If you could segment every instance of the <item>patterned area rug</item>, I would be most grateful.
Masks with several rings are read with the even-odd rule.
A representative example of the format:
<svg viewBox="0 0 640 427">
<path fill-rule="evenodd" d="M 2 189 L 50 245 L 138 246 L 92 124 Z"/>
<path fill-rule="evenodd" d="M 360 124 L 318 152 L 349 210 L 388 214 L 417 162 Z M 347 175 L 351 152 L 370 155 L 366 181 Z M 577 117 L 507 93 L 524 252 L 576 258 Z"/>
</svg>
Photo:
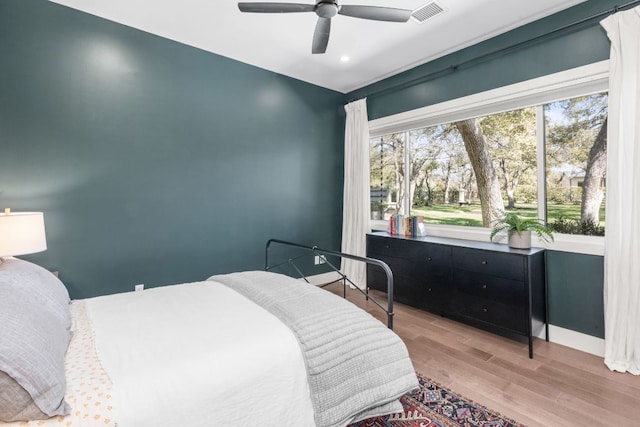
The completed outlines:
<svg viewBox="0 0 640 427">
<path fill-rule="evenodd" d="M 414 392 L 406 394 L 400 399 L 404 409 L 404 413 L 368 419 L 348 426 L 349 427 L 524 427 L 524 425 L 502 416 L 498 413 L 455 394 L 418 374 L 420 388 Z"/>
</svg>

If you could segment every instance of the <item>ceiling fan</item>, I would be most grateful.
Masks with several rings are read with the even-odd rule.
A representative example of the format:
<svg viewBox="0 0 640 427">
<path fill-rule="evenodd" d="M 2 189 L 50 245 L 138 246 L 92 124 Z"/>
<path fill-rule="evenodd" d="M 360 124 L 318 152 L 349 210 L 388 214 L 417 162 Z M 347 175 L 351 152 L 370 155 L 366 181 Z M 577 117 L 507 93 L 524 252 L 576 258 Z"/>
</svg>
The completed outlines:
<svg viewBox="0 0 640 427">
<path fill-rule="evenodd" d="M 412 14 L 411 10 L 374 6 L 352 5 L 339 5 L 337 0 L 320 0 L 315 4 L 283 3 L 261 2 L 239 2 L 238 6 L 241 12 L 264 13 L 287 13 L 314 12 L 318 17 L 313 38 L 312 49 L 312 54 L 321 54 L 325 53 L 329 39 L 331 24 L 331 18 L 338 14 L 357 18 L 390 22 L 407 22 Z"/>
</svg>

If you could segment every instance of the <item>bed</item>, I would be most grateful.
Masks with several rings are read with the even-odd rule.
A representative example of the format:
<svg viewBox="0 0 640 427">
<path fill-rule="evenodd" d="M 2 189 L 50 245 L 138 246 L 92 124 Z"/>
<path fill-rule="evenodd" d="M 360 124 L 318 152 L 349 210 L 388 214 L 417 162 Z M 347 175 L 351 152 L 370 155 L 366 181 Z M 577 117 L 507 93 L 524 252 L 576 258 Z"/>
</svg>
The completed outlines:
<svg viewBox="0 0 640 427">
<path fill-rule="evenodd" d="M 121 427 L 160 426 L 344 426 L 364 418 L 401 411 L 398 398 L 419 385 L 405 346 L 390 328 L 339 296 L 298 279 L 270 271 L 251 271 L 213 276 L 204 281 L 71 301 L 62 282 L 43 268 L 19 259 L 7 259 L 0 267 L 0 417 L 6 426 L 117 426 Z M 311 253 L 323 252 L 313 247 Z"/>
</svg>

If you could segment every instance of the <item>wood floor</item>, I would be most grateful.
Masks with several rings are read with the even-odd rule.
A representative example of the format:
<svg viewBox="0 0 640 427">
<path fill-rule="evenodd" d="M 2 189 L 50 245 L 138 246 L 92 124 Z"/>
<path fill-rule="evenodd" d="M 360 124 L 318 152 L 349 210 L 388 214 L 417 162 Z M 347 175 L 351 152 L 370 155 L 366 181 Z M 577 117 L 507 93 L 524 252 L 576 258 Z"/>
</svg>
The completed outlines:
<svg viewBox="0 0 640 427">
<path fill-rule="evenodd" d="M 623 427 L 640 426 L 640 376 L 610 372 L 604 364 L 602 358 L 539 339 L 534 340 L 534 359 L 528 359 L 528 344 L 499 336 L 426 312 L 400 304 L 395 304 L 394 329 L 405 342 L 416 370 L 427 377 L 461 395 L 528 426 L 610 426 Z M 366 302 L 359 292 L 348 289 L 347 298 L 386 323 L 386 315 L 371 302 Z M 341 295 L 342 285 L 331 285 L 326 288 Z M 372 291 L 381 303 L 386 301 L 385 294 Z"/>
</svg>

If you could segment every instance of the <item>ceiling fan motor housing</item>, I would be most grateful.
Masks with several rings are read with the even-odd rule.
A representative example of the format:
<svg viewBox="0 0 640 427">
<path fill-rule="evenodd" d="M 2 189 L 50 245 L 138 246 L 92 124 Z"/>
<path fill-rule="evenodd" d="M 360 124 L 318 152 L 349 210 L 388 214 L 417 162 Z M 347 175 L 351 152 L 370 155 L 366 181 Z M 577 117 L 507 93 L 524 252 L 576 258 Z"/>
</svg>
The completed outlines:
<svg viewBox="0 0 640 427">
<path fill-rule="evenodd" d="M 319 17 L 324 18 L 331 18 L 338 14 L 339 9 L 338 5 L 334 2 L 320 2 L 316 5 L 315 12 Z"/>
</svg>

